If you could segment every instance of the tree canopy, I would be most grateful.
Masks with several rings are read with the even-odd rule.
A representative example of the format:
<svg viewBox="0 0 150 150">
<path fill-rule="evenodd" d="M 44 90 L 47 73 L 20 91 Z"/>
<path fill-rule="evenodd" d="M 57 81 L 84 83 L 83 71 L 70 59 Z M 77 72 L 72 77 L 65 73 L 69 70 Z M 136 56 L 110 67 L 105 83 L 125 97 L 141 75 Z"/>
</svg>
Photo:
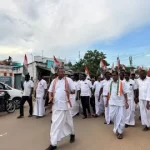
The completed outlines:
<svg viewBox="0 0 150 150">
<path fill-rule="evenodd" d="M 74 64 L 72 67 L 73 70 L 79 72 L 84 72 L 85 70 L 85 66 L 87 66 L 89 70 L 90 75 L 91 75 L 95 76 L 97 73 L 99 66 L 101 58 L 102 59 L 104 59 L 104 63 L 107 67 L 109 65 L 105 59 L 106 59 L 106 54 L 102 53 L 104 52 L 100 52 L 97 50 L 88 50 L 87 53 L 85 53 L 84 57 Z"/>
</svg>

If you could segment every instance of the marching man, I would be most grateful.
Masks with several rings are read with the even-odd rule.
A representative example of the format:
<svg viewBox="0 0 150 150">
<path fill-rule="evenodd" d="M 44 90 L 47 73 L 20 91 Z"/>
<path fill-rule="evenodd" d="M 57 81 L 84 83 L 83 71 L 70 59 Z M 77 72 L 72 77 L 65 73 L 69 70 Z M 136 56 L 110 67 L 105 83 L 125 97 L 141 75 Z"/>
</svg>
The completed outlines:
<svg viewBox="0 0 150 150">
<path fill-rule="evenodd" d="M 79 89 L 79 85 L 77 81 L 78 81 L 78 78 L 76 76 L 72 76 L 72 78 L 75 88 L 75 94 L 70 94 L 70 99 L 72 106 L 71 111 L 72 117 L 74 117 L 78 115 L 79 115 L 79 98 L 78 93 Z"/>
<path fill-rule="evenodd" d="M 91 117 L 90 104 L 90 99 L 92 88 L 92 86 L 91 81 L 90 81 L 86 79 L 86 75 L 85 74 L 81 76 L 81 80 L 79 86 L 80 91 L 81 103 L 82 101 L 83 115 L 84 115 L 83 119 L 86 119 L 87 117 Z M 88 114 L 87 116 L 87 112 L 88 110 Z"/>
<path fill-rule="evenodd" d="M 123 137 L 123 133 L 125 126 L 125 118 L 126 110 L 124 109 L 128 109 L 129 105 L 128 104 L 127 96 L 126 92 L 127 92 L 125 84 L 120 80 L 118 78 L 118 72 L 116 71 L 115 70 L 112 74 L 113 80 L 110 85 L 110 90 L 108 94 L 108 98 L 107 100 L 106 107 L 108 107 L 108 100 L 109 102 L 109 106 L 110 120 L 114 122 L 114 130 L 113 130 L 116 135 L 118 139 L 122 139 Z"/>
<path fill-rule="evenodd" d="M 102 81 L 102 87 L 100 93 L 101 94 L 102 92 L 103 97 L 104 105 L 106 105 L 108 96 L 108 94 L 110 87 L 110 83 L 112 82 L 111 77 L 111 75 L 109 71 L 108 71 L 106 72 L 105 73 L 105 80 Z M 107 107 L 105 107 L 105 120 L 104 124 L 110 124 L 109 108 L 109 107 L 109 102 Z"/>
<path fill-rule="evenodd" d="M 73 123 L 73 119 L 71 115 L 70 108 L 72 105 L 70 101 L 70 94 L 75 94 L 75 87 L 73 82 L 71 78 L 65 77 L 65 72 L 63 68 L 58 68 L 58 77 L 53 80 L 50 86 L 49 91 L 49 95 L 50 99 L 53 104 L 52 115 L 52 121 L 50 133 L 51 145 L 45 150 L 55 150 L 57 147 L 57 142 L 61 140 L 63 138 L 67 136 L 70 136 L 70 143 L 73 143 L 75 140 L 74 128 Z"/>
<path fill-rule="evenodd" d="M 95 108 L 96 112 L 95 117 L 97 117 L 101 115 L 103 113 L 103 109 L 102 105 L 103 103 L 102 102 L 102 98 L 103 97 L 99 96 L 99 91 L 101 90 L 102 84 L 101 80 L 101 76 L 98 76 L 97 81 L 96 80 L 94 84 L 95 96 Z"/>
<path fill-rule="evenodd" d="M 127 95 L 128 99 L 129 109 L 126 110 L 126 118 L 125 122 L 126 124 L 125 126 L 126 128 L 130 126 L 135 126 L 135 106 L 134 95 L 136 88 L 135 81 L 131 79 L 130 78 L 130 72 L 125 72 L 125 78 L 124 82 L 126 86 L 127 90 Z"/>
<path fill-rule="evenodd" d="M 150 127 L 150 112 L 149 97 L 147 94 L 148 93 L 149 95 L 148 90 L 148 88 L 150 84 L 150 82 L 148 78 L 146 76 L 146 72 L 145 70 L 141 70 L 140 73 L 140 77 L 137 81 L 137 84 L 139 92 L 136 93 L 140 93 L 136 95 L 136 98 L 139 99 L 140 112 L 141 116 L 141 121 L 143 126 L 145 126 L 143 130 L 144 131 L 148 131 Z"/>
<path fill-rule="evenodd" d="M 32 114 L 38 118 L 40 118 L 44 116 L 45 114 L 45 103 L 47 91 L 47 84 L 45 80 L 41 78 L 43 77 L 41 76 L 43 75 L 39 74 L 38 79 L 38 83 L 36 89 L 35 95 L 36 101 L 34 108 L 34 114 Z"/>
</svg>

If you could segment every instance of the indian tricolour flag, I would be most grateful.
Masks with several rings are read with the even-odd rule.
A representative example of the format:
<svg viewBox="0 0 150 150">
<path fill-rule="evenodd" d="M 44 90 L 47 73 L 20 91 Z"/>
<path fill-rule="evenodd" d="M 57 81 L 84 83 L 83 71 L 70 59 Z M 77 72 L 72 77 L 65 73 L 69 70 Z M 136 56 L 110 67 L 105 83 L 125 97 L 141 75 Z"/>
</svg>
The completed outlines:
<svg viewBox="0 0 150 150">
<path fill-rule="evenodd" d="M 61 67 L 61 63 L 54 55 L 54 62 L 56 67 Z"/>
<path fill-rule="evenodd" d="M 26 53 L 24 57 L 23 70 L 23 74 L 26 75 L 29 73 L 28 70 L 28 60 L 26 55 Z"/>
<path fill-rule="evenodd" d="M 52 64 L 51 69 L 51 73 L 54 74 L 56 73 L 55 70 L 54 66 Z"/>
<path fill-rule="evenodd" d="M 85 66 L 85 73 L 87 76 L 87 78 L 91 78 L 90 77 L 89 71 L 87 66 Z"/>
</svg>

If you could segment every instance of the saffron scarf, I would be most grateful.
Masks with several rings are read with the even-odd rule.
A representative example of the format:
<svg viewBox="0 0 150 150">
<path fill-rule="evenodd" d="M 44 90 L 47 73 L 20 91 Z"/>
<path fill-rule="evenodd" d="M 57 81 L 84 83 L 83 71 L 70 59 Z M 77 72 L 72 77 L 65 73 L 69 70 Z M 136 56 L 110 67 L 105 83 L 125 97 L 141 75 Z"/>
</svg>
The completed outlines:
<svg viewBox="0 0 150 150">
<path fill-rule="evenodd" d="M 69 84 L 65 76 L 64 78 L 65 82 L 65 86 L 66 98 L 67 103 L 69 108 L 73 107 L 72 106 L 70 99 L 70 95 L 69 91 L 70 89 L 69 88 Z M 56 90 L 56 85 L 58 81 L 58 76 L 55 80 L 54 78 L 54 81 L 52 89 L 53 93 L 53 97 L 54 97 Z"/>
</svg>

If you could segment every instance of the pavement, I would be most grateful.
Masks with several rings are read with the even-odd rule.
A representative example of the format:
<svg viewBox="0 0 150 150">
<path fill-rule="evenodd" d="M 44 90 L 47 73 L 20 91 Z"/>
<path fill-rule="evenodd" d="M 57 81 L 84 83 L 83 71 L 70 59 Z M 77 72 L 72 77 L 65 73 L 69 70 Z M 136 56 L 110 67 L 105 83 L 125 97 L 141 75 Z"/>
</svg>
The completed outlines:
<svg viewBox="0 0 150 150">
<path fill-rule="evenodd" d="M 102 117 L 98 118 L 94 118 L 82 120 L 82 116 L 74 117 L 74 122 L 76 137 L 76 141 L 73 145 L 69 143 L 69 137 L 62 140 L 58 145 L 58 150 L 150 150 L 150 131 L 146 132 L 142 132 L 142 127 L 137 118 L 136 127 L 129 128 L 125 129 L 124 140 L 118 140 L 112 131 L 113 129 L 113 125 L 104 125 L 104 118 Z M 44 118 L 40 119 L 34 118 L 36 117 L 28 118 L 28 106 L 25 109 L 25 118 L 21 119 L 16 119 L 19 113 L 19 109 L 14 114 L 0 113 L 0 150 L 44 150 L 50 145 L 49 139 L 50 121 L 51 115 L 48 111 L 47 114 Z"/>
</svg>

